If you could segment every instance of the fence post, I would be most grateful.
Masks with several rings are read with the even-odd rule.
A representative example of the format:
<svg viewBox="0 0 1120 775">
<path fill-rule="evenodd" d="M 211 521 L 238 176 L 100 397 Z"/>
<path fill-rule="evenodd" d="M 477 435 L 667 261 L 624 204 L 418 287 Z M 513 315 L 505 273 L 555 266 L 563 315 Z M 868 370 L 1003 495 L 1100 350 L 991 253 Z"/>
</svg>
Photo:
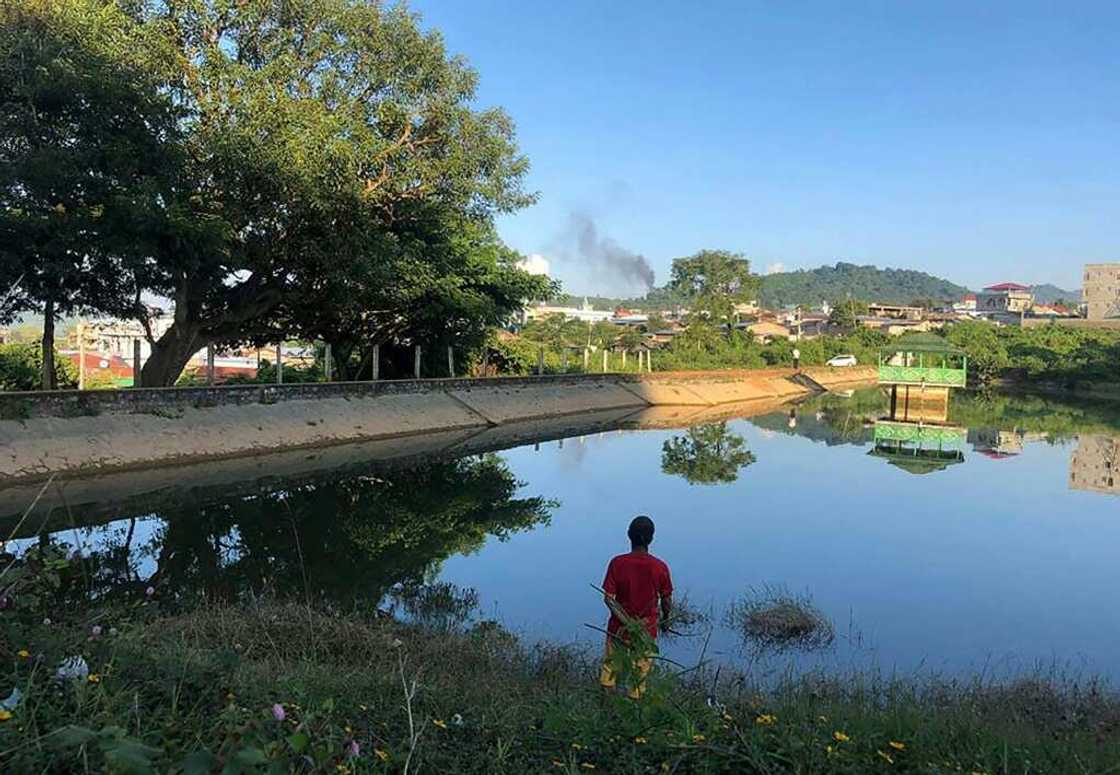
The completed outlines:
<svg viewBox="0 0 1120 775">
<path fill-rule="evenodd" d="M 79 369 L 78 390 L 85 390 L 85 332 L 83 323 L 79 322 L 77 329 L 79 333 Z"/>
<path fill-rule="evenodd" d="M 652 351 L 647 351 L 646 355 L 646 359 L 647 371 L 652 373 Z"/>
<path fill-rule="evenodd" d="M 589 350 L 586 346 L 583 351 L 583 369 L 586 373 L 589 369 Z"/>
<path fill-rule="evenodd" d="M 213 386 L 215 383 L 215 356 L 213 343 L 207 345 L 207 352 L 206 356 L 207 360 L 207 381 L 208 385 Z"/>
<path fill-rule="evenodd" d="M 447 358 L 449 377 L 454 378 L 455 374 L 454 369 L 454 365 L 453 348 L 449 345 L 447 348 Z"/>
<path fill-rule="evenodd" d="M 605 374 L 607 372 L 608 366 L 609 351 L 606 347 L 603 350 L 603 365 L 602 370 Z"/>
<path fill-rule="evenodd" d="M 133 338 L 133 388 L 141 387 L 141 341 L 137 338 Z"/>
<path fill-rule="evenodd" d="M 275 364 L 276 368 L 276 384 L 283 384 L 282 344 L 278 343 L 275 348 L 276 362 Z"/>
<path fill-rule="evenodd" d="M 414 379 L 420 379 L 421 373 L 421 346 L 417 343 L 414 347 Z"/>
<path fill-rule="evenodd" d="M 628 352 L 625 348 L 622 352 L 622 356 L 621 367 L 624 372 L 627 364 L 627 356 Z"/>
<path fill-rule="evenodd" d="M 371 371 L 372 381 L 377 381 L 379 378 L 380 352 L 380 345 L 376 343 L 373 347 L 371 362 Z"/>
<path fill-rule="evenodd" d="M 331 345 L 325 342 L 324 347 L 324 370 L 327 383 L 332 382 L 333 366 Z"/>
</svg>

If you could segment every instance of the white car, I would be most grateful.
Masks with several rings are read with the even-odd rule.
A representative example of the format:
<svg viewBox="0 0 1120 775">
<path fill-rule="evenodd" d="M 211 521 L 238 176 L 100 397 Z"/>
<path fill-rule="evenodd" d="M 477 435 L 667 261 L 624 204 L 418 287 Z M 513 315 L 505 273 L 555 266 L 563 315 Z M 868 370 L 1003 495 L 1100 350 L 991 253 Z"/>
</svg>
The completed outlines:
<svg viewBox="0 0 1120 775">
<path fill-rule="evenodd" d="M 857 365 L 857 360 L 855 356 L 850 354 L 843 354 L 835 356 L 827 361 L 826 364 L 831 367 L 851 367 Z"/>
</svg>

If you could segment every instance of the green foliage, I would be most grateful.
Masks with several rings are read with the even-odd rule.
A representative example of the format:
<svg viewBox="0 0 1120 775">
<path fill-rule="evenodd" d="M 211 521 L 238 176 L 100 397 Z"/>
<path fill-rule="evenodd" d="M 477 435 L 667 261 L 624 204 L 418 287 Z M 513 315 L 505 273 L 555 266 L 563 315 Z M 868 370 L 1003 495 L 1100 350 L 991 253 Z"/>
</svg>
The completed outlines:
<svg viewBox="0 0 1120 775">
<path fill-rule="evenodd" d="M 42 347 L 37 344 L 0 344 L 0 391 L 22 391 L 37 390 L 41 387 L 42 367 Z M 60 358 L 56 352 L 54 360 L 56 385 L 60 388 L 76 388 L 78 379 L 77 368 L 66 358 Z"/>
<path fill-rule="evenodd" d="M 932 299 L 940 301 L 958 300 L 969 292 L 967 288 L 919 271 L 896 269 L 883 269 L 840 262 L 833 266 L 824 266 L 816 269 L 770 274 L 762 278 L 760 293 L 761 302 L 768 307 L 780 307 L 792 304 L 815 305 L 825 301 L 833 302 L 853 298 L 885 303 L 906 304 L 915 299 Z"/>
<path fill-rule="evenodd" d="M 743 437 L 730 431 L 726 422 L 693 427 L 684 435 L 673 437 L 663 443 L 661 468 L 664 473 L 682 476 L 691 484 L 722 484 L 736 481 L 740 470 L 756 461 L 754 454 L 746 449 L 746 443 Z"/>
<path fill-rule="evenodd" d="M 141 29 L 121 5 L 93 0 L 30 0 L 0 3 L 0 133 L 4 138 L 0 169 L 0 278 L 22 278 L 12 311 L 42 310 L 48 317 L 91 309 L 107 312 L 136 312 L 140 289 L 131 282 L 131 269 L 141 264 L 164 225 L 176 155 L 177 110 L 144 61 Z"/>
<path fill-rule="evenodd" d="M 750 262 L 741 254 L 720 250 L 703 250 L 689 257 L 674 259 L 672 265 L 670 287 L 686 298 L 692 321 L 702 319 L 714 324 L 732 320 L 735 304 L 754 301 L 758 288 L 758 278 L 750 273 Z"/>
<path fill-rule="evenodd" d="M 1080 382 L 1120 383 L 1120 333 L 1106 330 L 1077 329 L 1056 325 L 1028 328 L 1012 326 L 998 327 L 982 322 L 965 322 L 948 329 L 947 338 L 949 342 L 965 350 L 969 358 L 969 379 L 981 384 L 998 377 L 1022 376 L 1030 380 L 1049 381 L 1068 385 Z"/>
<path fill-rule="evenodd" d="M 852 333 L 859 325 L 858 316 L 868 314 L 869 306 L 866 302 L 850 299 L 846 299 L 836 303 L 830 314 L 829 323 L 846 333 Z"/>
</svg>

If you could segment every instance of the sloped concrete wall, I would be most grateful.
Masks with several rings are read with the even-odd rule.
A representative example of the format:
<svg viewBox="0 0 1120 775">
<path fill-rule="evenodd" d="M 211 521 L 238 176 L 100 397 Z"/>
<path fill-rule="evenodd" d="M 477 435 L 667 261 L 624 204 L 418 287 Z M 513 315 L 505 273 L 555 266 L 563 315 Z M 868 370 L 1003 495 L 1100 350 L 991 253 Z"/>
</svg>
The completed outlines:
<svg viewBox="0 0 1120 775">
<path fill-rule="evenodd" d="M 811 391 L 791 379 L 792 371 L 667 373 L 644 375 L 607 374 L 503 379 L 424 380 L 396 382 L 186 389 L 156 389 L 18 394 L 0 394 L 0 401 L 22 401 L 13 419 L 0 420 L 0 488 L 59 475 L 87 474 L 185 463 L 381 439 L 398 439 L 419 434 L 487 428 L 536 419 L 655 407 L 678 407 L 669 414 L 682 417 L 707 408 L 794 399 Z M 874 375 L 866 369 L 813 369 L 813 379 L 829 388 L 864 383 Z M 0 489 L 0 513 L 5 492 Z"/>
</svg>

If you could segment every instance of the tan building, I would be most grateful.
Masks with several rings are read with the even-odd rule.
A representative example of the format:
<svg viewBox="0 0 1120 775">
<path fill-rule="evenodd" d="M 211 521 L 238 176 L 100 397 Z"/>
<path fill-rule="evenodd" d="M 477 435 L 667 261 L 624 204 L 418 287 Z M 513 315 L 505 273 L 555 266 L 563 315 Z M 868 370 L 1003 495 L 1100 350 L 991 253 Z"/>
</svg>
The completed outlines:
<svg viewBox="0 0 1120 775">
<path fill-rule="evenodd" d="M 1069 476 L 1069 485 L 1071 489 L 1083 490 L 1120 496 L 1120 438 L 1102 435 L 1081 435 L 1078 440 L 1078 446 L 1071 456 Z"/>
<path fill-rule="evenodd" d="M 1023 313 L 1031 309 L 1034 299 L 1030 287 L 1014 283 L 1001 283 L 996 285 L 986 287 L 982 292 L 976 295 L 976 311 L 983 313 Z"/>
<path fill-rule="evenodd" d="M 1120 263 L 1085 264 L 1083 283 L 1083 297 L 1086 307 L 1086 317 L 1090 320 L 1102 320 L 1112 318 L 1120 318 Z"/>
</svg>

